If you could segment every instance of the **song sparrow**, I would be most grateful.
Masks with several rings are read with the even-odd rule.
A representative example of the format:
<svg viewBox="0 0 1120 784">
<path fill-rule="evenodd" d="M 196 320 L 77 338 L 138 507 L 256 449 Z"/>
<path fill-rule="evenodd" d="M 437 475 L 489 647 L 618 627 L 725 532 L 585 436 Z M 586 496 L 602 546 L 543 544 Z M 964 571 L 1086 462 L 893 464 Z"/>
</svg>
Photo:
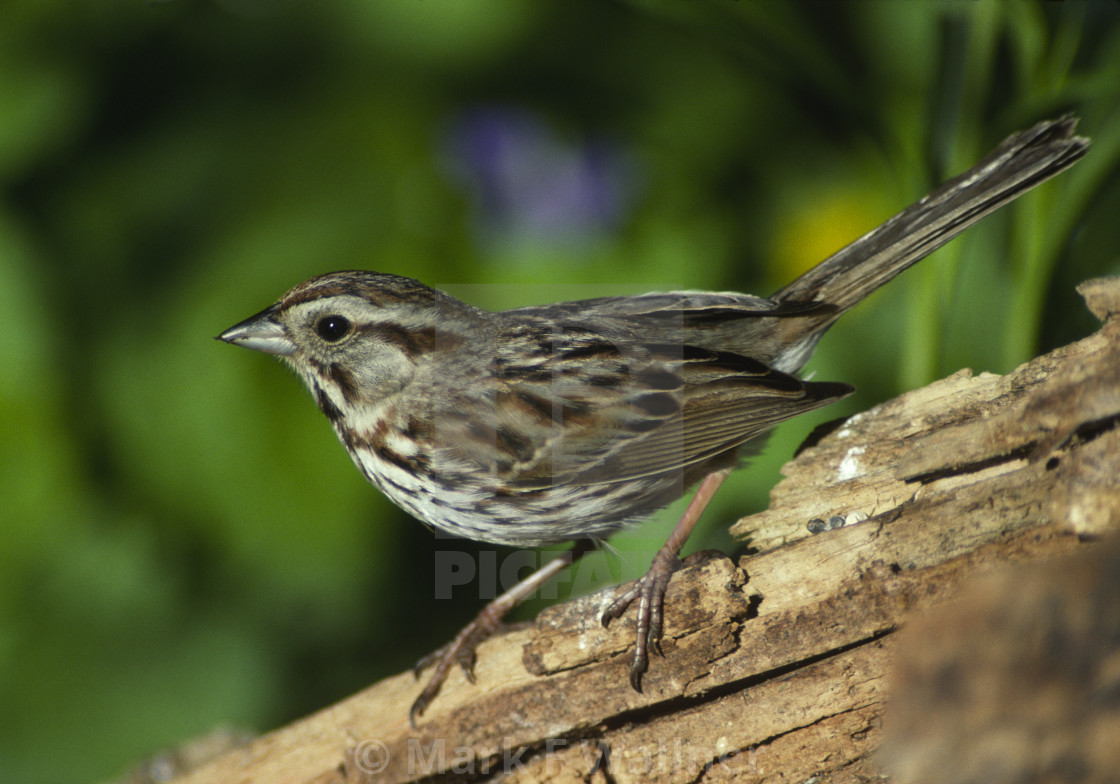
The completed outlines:
<svg viewBox="0 0 1120 784">
<path fill-rule="evenodd" d="M 470 677 L 476 645 L 496 628 L 507 611 L 597 541 L 676 499 L 699 480 L 697 494 L 644 577 L 616 598 L 602 618 L 605 624 L 639 599 L 630 682 L 639 689 L 651 645 L 657 651 L 664 593 L 686 539 L 706 504 L 747 447 L 780 422 L 843 397 L 853 390 L 845 384 L 803 381 L 796 377 L 829 325 L 868 294 L 984 216 L 1072 164 L 1086 152 L 1088 141 L 1073 135 L 1076 120 L 1067 116 L 1010 136 L 985 159 L 766 299 L 737 293 L 679 292 L 592 299 L 495 313 L 479 310 L 407 277 L 364 271 L 336 272 L 313 278 L 295 287 L 269 308 L 225 331 L 220 340 L 280 356 L 302 377 L 361 472 L 394 502 L 434 528 L 474 540 L 526 547 L 576 539 L 576 546 L 497 599 L 433 659 L 436 671 L 410 711 L 413 722 L 430 702 L 456 661 Z"/>
</svg>

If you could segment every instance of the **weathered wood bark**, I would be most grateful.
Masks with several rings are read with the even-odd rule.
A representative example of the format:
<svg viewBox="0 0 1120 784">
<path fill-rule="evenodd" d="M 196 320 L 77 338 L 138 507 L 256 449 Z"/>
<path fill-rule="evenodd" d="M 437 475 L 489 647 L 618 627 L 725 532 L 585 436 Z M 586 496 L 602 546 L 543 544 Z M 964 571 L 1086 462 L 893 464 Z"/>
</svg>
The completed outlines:
<svg viewBox="0 0 1120 784">
<path fill-rule="evenodd" d="M 1120 515 L 1120 318 L 1112 318 L 1098 334 L 1034 360 L 1004 377 L 960 373 L 853 417 L 788 464 L 767 512 L 743 519 L 733 529 L 754 551 L 737 561 L 718 557 L 675 575 L 668 595 L 664 658 L 654 657 L 640 695 L 626 681 L 632 627 L 623 621 L 604 630 L 597 619 L 613 591 L 597 593 L 548 609 L 531 625 L 487 641 L 479 650 L 476 685 L 454 673 L 415 731 L 406 719 L 419 687 L 412 674 L 401 674 L 208 764 L 182 779 L 193 784 L 484 779 L 636 782 L 870 780 L 881 773 L 872 754 L 881 741 L 886 677 L 899 629 L 911 614 L 942 602 L 989 565 L 1044 559 L 1094 546 L 1085 542 L 1118 525 Z M 1120 312 L 1120 283 L 1096 282 L 1087 296 L 1101 319 Z M 808 519 L 861 510 L 870 518 L 814 536 L 805 529 Z"/>
</svg>

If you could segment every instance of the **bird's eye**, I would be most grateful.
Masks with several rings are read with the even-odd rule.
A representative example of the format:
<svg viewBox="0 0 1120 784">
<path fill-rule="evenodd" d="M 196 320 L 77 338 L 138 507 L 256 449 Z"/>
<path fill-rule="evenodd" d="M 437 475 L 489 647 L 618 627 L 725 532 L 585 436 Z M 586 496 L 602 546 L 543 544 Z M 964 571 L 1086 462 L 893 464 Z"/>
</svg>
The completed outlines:
<svg viewBox="0 0 1120 784">
<path fill-rule="evenodd" d="M 323 340 L 330 342 L 336 342 L 345 336 L 350 330 L 351 324 L 347 318 L 337 315 L 330 315 L 322 318 L 316 323 L 316 331 Z"/>
</svg>

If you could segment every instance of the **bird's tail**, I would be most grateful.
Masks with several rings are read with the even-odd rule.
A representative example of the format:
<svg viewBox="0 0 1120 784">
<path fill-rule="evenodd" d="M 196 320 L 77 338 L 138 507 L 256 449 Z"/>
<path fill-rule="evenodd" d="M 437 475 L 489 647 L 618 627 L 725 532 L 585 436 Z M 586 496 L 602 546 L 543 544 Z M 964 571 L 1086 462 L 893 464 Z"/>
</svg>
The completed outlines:
<svg viewBox="0 0 1120 784">
<path fill-rule="evenodd" d="M 1072 165 L 1086 153 L 1090 141 L 1073 134 L 1078 119 L 1068 116 L 1044 122 L 1009 136 L 985 158 L 965 172 L 947 182 L 876 229 L 848 245 L 773 295 L 772 299 L 782 303 L 825 302 L 833 306 L 814 330 L 818 334 L 848 309 L 980 219 Z"/>
</svg>

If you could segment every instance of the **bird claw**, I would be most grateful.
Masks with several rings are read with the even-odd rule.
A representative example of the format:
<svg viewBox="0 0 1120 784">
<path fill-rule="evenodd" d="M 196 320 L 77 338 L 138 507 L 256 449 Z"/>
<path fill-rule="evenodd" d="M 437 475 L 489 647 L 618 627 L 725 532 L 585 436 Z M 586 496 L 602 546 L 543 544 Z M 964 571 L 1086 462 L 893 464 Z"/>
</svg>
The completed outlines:
<svg viewBox="0 0 1120 784">
<path fill-rule="evenodd" d="M 453 667 L 458 664 L 467 680 L 474 685 L 476 681 L 474 671 L 477 647 L 504 625 L 485 610 L 449 643 L 420 659 L 413 667 L 413 673 L 418 679 L 424 670 L 434 665 L 434 670 L 423 690 L 413 703 L 409 712 L 410 725 L 415 729 L 419 718 L 438 694 L 440 689 Z"/>
<path fill-rule="evenodd" d="M 680 559 L 672 553 L 662 550 L 655 557 L 648 572 L 612 601 L 600 619 L 605 628 L 611 621 L 620 617 L 637 598 L 638 602 L 635 629 L 635 641 L 629 676 L 630 684 L 636 691 L 641 692 L 641 678 L 648 668 L 649 650 L 664 657 L 661 645 L 663 626 L 663 610 L 665 594 L 672 575 L 681 565 Z"/>
<path fill-rule="evenodd" d="M 446 658 L 453 659 L 453 663 L 458 663 L 466 679 L 471 683 L 475 683 L 474 666 L 477 658 L 476 653 L 477 644 L 491 634 L 480 635 L 474 646 L 462 645 L 456 645 L 457 640 L 453 641 L 426 655 L 416 662 L 411 670 L 418 680 L 424 671 L 434 665 L 438 665 Z"/>
</svg>

